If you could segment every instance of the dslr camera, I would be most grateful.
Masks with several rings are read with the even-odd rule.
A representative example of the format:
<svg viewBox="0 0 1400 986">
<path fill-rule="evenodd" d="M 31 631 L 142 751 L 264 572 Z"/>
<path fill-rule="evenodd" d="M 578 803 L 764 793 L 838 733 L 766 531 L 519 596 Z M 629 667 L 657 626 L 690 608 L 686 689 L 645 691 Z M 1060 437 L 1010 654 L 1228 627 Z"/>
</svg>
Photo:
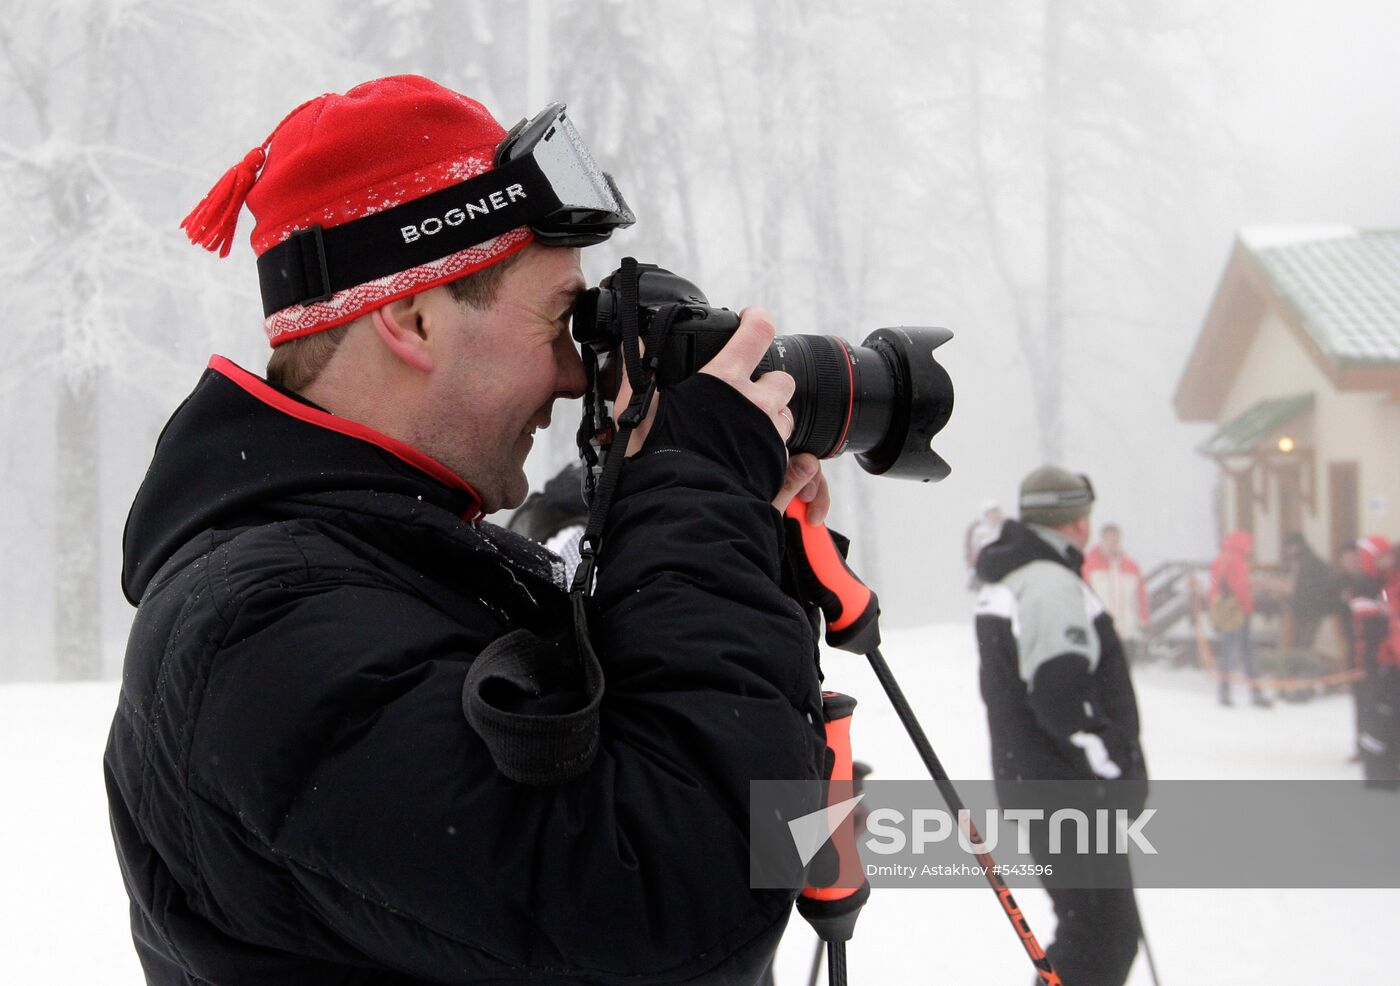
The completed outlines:
<svg viewBox="0 0 1400 986">
<path fill-rule="evenodd" d="M 797 386 L 789 405 L 796 424 L 787 445 L 790 452 L 809 452 L 826 459 L 851 451 L 864 471 L 930 482 L 946 478 L 951 468 L 932 448 L 932 440 L 950 419 L 954 394 L 949 375 L 936 358 L 936 349 L 953 337 L 945 328 L 900 326 L 877 329 L 858 346 L 831 335 L 776 336 L 753 375 L 780 369 L 793 376 Z M 680 306 L 656 363 L 656 384 L 663 389 L 691 376 L 720 352 L 739 325 L 739 315 L 729 309 L 712 307 L 697 285 L 654 264 L 639 264 L 637 325 L 649 358 L 654 354 L 653 331 L 659 312 L 668 306 Z M 621 268 L 579 297 L 573 319 L 573 337 L 593 353 L 605 396 L 614 398 L 621 371 Z"/>
</svg>

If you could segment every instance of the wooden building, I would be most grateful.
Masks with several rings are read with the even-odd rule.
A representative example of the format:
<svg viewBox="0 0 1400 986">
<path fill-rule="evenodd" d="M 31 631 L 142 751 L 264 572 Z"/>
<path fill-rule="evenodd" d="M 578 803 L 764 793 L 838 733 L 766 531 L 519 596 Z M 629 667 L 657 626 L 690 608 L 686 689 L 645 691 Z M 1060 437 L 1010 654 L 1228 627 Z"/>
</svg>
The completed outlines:
<svg viewBox="0 0 1400 986">
<path fill-rule="evenodd" d="M 1174 396 L 1175 411 L 1182 421 L 1215 421 L 1218 430 L 1199 450 L 1221 466 L 1218 515 L 1221 531 L 1240 527 L 1254 532 L 1259 563 L 1278 563 L 1283 537 L 1297 530 L 1322 556 L 1334 559 L 1342 545 L 1376 532 L 1400 541 L 1400 231 L 1363 231 L 1348 227 L 1296 228 L 1261 227 L 1241 230 Z"/>
</svg>

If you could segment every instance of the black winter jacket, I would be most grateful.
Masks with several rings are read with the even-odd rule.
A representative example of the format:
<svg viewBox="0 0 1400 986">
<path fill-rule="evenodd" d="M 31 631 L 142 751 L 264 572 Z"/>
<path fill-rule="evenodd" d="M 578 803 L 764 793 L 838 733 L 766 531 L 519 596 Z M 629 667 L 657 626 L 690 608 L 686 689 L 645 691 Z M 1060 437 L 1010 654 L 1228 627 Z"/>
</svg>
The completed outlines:
<svg viewBox="0 0 1400 986">
<path fill-rule="evenodd" d="M 975 571 L 985 585 L 978 598 L 975 624 L 981 659 L 981 690 L 988 712 L 994 776 L 997 780 L 1096 780 L 1084 752 L 1069 738 L 1079 732 L 1099 734 L 1124 780 L 1145 781 L 1146 769 L 1140 746 L 1138 710 L 1121 643 L 1109 615 L 1079 575 L 1083 556 L 1071 546 L 1064 555 L 1025 524 L 1008 519 L 998 540 L 982 550 Z"/>
<path fill-rule="evenodd" d="M 759 411 L 721 382 L 700 374 L 667 395 L 644 453 L 626 466 L 609 522 L 592 613 L 593 638 L 606 674 L 601 748 L 588 773 L 558 787 L 526 787 L 503 778 L 462 713 L 462 682 L 476 652 L 514 627 L 545 633 L 568 625 L 567 597 L 555 581 L 556 559 L 520 537 L 477 521 L 474 493 L 446 469 L 404 445 L 333 416 L 217 357 L 165 429 L 126 526 L 123 587 L 137 609 L 105 762 L 112 828 L 129 895 L 134 941 L 151 984 L 293 984 L 753 982 L 766 966 L 789 913 L 792 895 L 748 889 L 748 798 L 751 779 L 818 777 L 823 753 L 819 696 L 807 619 L 778 586 L 782 523 L 768 502 L 782 478 L 784 451 Z"/>
</svg>

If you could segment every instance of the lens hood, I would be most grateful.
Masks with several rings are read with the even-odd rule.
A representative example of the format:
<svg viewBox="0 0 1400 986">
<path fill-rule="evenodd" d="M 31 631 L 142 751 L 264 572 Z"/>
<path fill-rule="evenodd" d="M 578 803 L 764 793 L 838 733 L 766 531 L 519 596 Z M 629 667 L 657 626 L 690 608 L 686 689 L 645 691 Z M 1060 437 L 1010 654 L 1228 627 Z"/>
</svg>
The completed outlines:
<svg viewBox="0 0 1400 986">
<path fill-rule="evenodd" d="M 938 327 L 900 326 L 877 329 L 861 345 L 879 353 L 889 364 L 896 382 L 893 419 L 881 443 L 855 457 L 864 470 L 875 475 L 888 475 L 927 482 L 943 480 L 952 469 L 932 448 L 933 437 L 949 422 L 954 402 L 954 389 L 949 375 L 936 359 L 936 349 L 952 338 L 952 331 Z"/>
</svg>

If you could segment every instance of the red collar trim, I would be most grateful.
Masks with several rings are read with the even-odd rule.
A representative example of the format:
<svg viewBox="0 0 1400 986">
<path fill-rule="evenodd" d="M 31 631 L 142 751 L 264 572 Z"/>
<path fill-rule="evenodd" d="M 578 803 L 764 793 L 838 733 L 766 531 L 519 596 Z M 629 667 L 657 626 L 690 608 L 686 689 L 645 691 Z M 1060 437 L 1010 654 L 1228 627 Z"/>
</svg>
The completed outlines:
<svg viewBox="0 0 1400 986">
<path fill-rule="evenodd" d="M 293 399 L 275 389 L 264 380 L 222 356 L 213 355 L 207 366 L 222 375 L 253 397 L 274 409 L 304 422 L 373 444 L 450 488 L 467 493 L 471 498 L 471 507 L 462 516 L 473 523 L 484 516 L 480 496 L 468 483 L 445 465 L 407 444 L 354 421 L 336 416 Z"/>
</svg>

